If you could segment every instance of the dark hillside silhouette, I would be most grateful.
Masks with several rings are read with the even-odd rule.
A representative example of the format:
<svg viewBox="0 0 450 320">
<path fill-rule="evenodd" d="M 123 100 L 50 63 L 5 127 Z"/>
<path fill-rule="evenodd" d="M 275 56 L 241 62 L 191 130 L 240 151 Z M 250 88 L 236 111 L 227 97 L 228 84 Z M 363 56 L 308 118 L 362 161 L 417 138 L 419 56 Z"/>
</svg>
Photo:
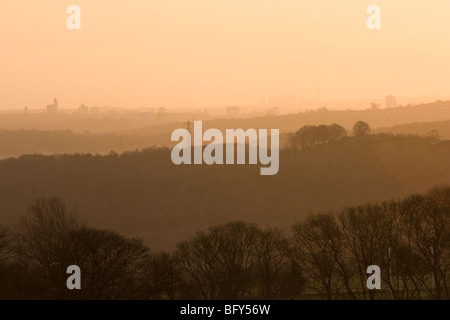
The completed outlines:
<svg viewBox="0 0 450 320">
<path fill-rule="evenodd" d="M 106 156 L 80 155 L 81 154 L 50 156 L 30 155 L 0 161 L 0 185 L 1 223 L 8 225 L 15 223 L 24 212 L 24 204 L 31 203 L 37 198 L 57 196 L 63 199 L 68 205 L 77 207 L 83 220 L 92 226 L 116 230 L 127 236 L 141 238 L 155 249 L 173 249 L 176 243 L 193 233 L 211 226 L 237 220 L 251 221 L 263 226 L 279 227 L 285 230 L 289 227 L 293 218 L 311 213 L 332 210 L 345 206 L 391 198 L 402 197 L 414 192 L 423 192 L 435 184 L 449 183 L 450 179 L 450 145 L 446 142 L 437 142 L 424 139 L 368 136 L 360 138 L 351 138 L 315 146 L 303 151 L 282 150 L 280 154 L 280 171 L 271 177 L 259 175 L 259 166 L 243 165 L 204 165 L 176 166 L 170 161 L 170 149 L 150 149 L 139 152 L 130 152 L 119 155 L 113 152 Z"/>
<path fill-rule="evenodd" d="M 266 299 L 436 299 L 450 299 L 448 275 L 450 263 L 450 186 L 442 185 L 432 188 L 423 194 L 412 194 L 404 198 L 361 204 L 323 213 L 311 214 L 295 219 L 288 233 L 276 228 L 261 227 L 252 223 L 236 221 L 214 226 L 198 232 L 177 244 L 176 251 L 154 253 L 139 239 L 125 237 L 114 231 L 89 227 L 80 221 L 75 211 L 58 198 L 38 199 L 28 207 L 26 214 L 10 229 L 0 226 L 0 299 Z M 81 290 L 66 290 L 66 267 L 73 264 L 82 270 Z M 381 290 L 368 290 L 366 284 L 366 268 L 373 265 L 381 267 Z"/>
</svg>

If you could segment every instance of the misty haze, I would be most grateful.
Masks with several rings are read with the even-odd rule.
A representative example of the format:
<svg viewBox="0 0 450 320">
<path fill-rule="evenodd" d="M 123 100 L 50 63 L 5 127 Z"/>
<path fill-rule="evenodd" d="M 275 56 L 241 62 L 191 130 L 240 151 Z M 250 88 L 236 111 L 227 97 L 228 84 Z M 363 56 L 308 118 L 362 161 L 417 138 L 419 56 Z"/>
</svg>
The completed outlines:
<svg viewBox="0 0 450 320">
<path fill-rule="evenodd" d="M 371 30 L 366 26 L 368 4 L 357 1 L 321 4 L 295 1 L 251 3 L 197 0 L 187 1 L 76 1 L 81 11 L 81 27 L 66 28 L 67 4 L 47 0 L 6 2 L 0 11 L 0 186 L 0 300 L 90 299 L 199 300 L 270 299 L 318 300 L 349 299 L 450 299 L 450 117 L 448 15 L 450 4 L 442 1 L 416 2 L 379 0 L 382 28 Z M 375 265 L 381 269 L 381 290 L 368 289 L 366 268 Z M 67 287 L 67 267 L 81 270 L 81 289 Z M 189 146 L 174 150 L 183 136 Z M 236 133 L 237 142 L 226 133 Z M 246 131 L 255 141 L 244 138 Z M 259 174 L 270 167 L 269 175 Z"/>
</svg>

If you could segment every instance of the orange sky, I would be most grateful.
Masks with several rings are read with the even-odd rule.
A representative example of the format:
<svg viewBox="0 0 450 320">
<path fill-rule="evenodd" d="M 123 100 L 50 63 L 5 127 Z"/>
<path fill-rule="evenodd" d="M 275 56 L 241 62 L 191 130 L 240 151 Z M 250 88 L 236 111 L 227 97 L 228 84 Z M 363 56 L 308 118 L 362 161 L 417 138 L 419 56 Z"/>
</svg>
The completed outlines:
<svg viewBox="0 0 450 320">
<path fill-rule="evenodd" d="M 450 1 L 436 0 L 344 0 L 125 0 L 4 0 L 0 6 L 0 108 L 43 108 L 56 95 L 62 106 L 97 105 L 110 105 L 128 107 L 219 107 L 234 104 L 257 104 L 260 97 L 282 95 L 307 95 L 308 88 L 320 86 L 321 100 L 349 100 L 382 98 L 389 94 L 400 96 L 450 96 Z M 366 28 L 366 8 L 372 4 L 380 5 L 382 12 L 382 30 L 371 31 Z M 82 12 L 82 30 L 68 30 L 66 26 L 66 8 L 72 4 L 80 5 Z"/>
</svg>

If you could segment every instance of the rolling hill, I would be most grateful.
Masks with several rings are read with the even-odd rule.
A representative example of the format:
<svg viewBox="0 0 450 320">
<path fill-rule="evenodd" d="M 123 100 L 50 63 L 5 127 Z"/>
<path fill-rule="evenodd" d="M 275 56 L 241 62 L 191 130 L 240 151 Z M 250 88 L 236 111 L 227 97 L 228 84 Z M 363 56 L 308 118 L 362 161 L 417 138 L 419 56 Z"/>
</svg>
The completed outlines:
<svg viewBox="0 0 450 320">
<path fill-rule="evenodd" d="M 76 208 L 79 215 L 93 226 L 114 229 L 125 235 L 143 238 L 150 247 L 156 249 L 172 249 L 177 242 L 187 238 L 196 231 L 215 225 L 235 220 L 255 222 L 262 226 L 278 226 L 286 229 L 295 221 L 307 214 L 338 209 L 342 207 L 373 201 L 402 197 L 415 192 L 423 192 L 434 185 L 450 183 L 450 141 L 432 142 L 423 139 L 390 137 L 386 138 L 369 137 L 365 138 L 353 138 L 317 146 L 303 151 L 282 150 L 280 154 L 280 170 L 276 176 L 259 176 L 259 165 L 186 165 L 176 166 L 171 162 L 169 149 L 164 148 L 99 156 L 77 154 L 52 156 L 30 155 L 0 161 L 0 224 L 13 224 L 25 211 L 27 206 L 37 198 L 55 196 L 62 198 L 68 205 Z"/>
</svg>

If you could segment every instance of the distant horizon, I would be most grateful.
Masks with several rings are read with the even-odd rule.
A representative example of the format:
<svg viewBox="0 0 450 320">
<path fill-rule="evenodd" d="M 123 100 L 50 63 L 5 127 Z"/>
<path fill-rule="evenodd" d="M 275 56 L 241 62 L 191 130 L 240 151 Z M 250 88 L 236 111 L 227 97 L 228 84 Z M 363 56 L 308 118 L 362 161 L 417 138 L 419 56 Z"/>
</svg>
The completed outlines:
<svg viewBox="0 0 450 320">
<path fill-rule="evenodd" d="M 70 18 L 66 11 L 71 2 L 48 0 L 5 1 L 0 12 L 0 49 L 2 53 L 0 85 L 1 109 L 41 108 L 56 95 L 63 106 L 94 105 L 111 105 L 138 108 L 153 106 L 182 109 L 187 107 L 206 108 L 233 105 L 257 105 L 260 97 L 279 96 L 303 96 L 305 101 L 356 101 L 371 97 L 382 99 L 389 94 L 399 97 L 433 97 L 450 95 L 448 84 L 450 45 L 448 38 L 448 17 L 450 2 L 437 0 L 423 1 L 400 0 L 396 1 L 378 0 L 376 4 L 381 12 L 381 29 L 372 30 L 366 25 L 370 15 L 366 12 L 372 1 L 350 0 L 346 2 L 289 1 L 247 2 L 233 0 L 218 2 L 205 0 L 135 1 L 76 0 L 81 12 L 81 30 L 70 30 L 65 22 Z"/>
<path fill-rule="evenodd" d="M 303 310 L 296 300 L 450 300 L 450 54 L 449 27 L 450 1 L 434 0 L 259 1 L 163 0 L 4 0 L 0 12 L 0 263 L 0 300 L 148 300 L 172 300 L 149 313 L 179 316 L 267 315 L 276 318 Z M 288 301 L 291 308 L 279 308 L 273 300 Z M 206 307 L 200 301 L 215 300 Z"/>
<path fill-rule="evenodd" d="M 85 102 L 81 102 L 77 105 L 65 105 L 63 100 L 55 96 L 59 103 L 59 109 L 66 111 L 75 110 L 83 104 L 89 107 L 109 108 L 127 111 L 138 110 L 144 110 L 153 108 L 164 107 L 171 112 L 197 112 L 205 110 L 213 111 L 221 113 L 226 111 L 226 106 L 237 106 L 243 110 L 255 112 L 263 112 L 275 107 L 280 107 L 280 114 L 286 114 L 302 112 L 309 110 L 316 110 L 325 107 L 330 111 L 338 111 L 353 110 L 357 111 L 371 108 L 371 103 L 378 103 L 381 109 L 386 108 L 385 102 L 385 98 L 363 99 L 341 100 L 320 101 L 314 100 L 308 101 L 304 100 L 298 107 L 294 106 L 273 105 L 269 104 L 264 105 L 258 104 L 258 100 L 253 104 L 225 104 L 206 107 L 195 106 L 177 107 L 178 106 L 168 107 L 161 105 L 143 106 L 139 107 L 128 105 L 123 106 L 102 104 L 93 105 Z M 450 96 L 420 97 L 398 97 L 393 95 L 397 101 L 397 106 L 401 105 L 404 106 L 408 104 L 422 104 L 433 103 L 436 101 L 450 101 Z M 40 106 L 30 104 L 14 108 L 4 106 L 0 106 L 0 110 L 3 114 L 9 111 L 16 113 L 22 111 L 27 107 L 29 111 L 43 111 L 47 105 L 52 102 L 53 97 L 48 99 L 47 103 Z M 280 97 L 284 97 L 282 94 Z"/>
</svg>

